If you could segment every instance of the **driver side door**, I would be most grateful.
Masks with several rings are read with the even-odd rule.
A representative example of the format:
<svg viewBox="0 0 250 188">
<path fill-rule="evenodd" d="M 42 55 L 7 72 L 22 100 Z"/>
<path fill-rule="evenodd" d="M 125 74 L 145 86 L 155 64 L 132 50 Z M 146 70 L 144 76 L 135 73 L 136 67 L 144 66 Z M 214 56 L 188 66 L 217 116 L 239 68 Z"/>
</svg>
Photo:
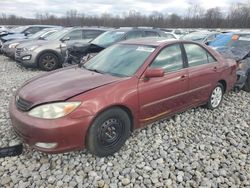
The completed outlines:
<svg viewBox="0 0 250 188">
<path fill-rule="evenodd" d="M 178 44 L 173 44 L 162 49 L 156 57 L 148 68 L 163 68 L 165 72 L 164 77 L 157 77 L 145 79 L 144 75 L 139 81 L 138 88 L 139 94 L 140 116 L 140 122 L 146 122 L 151 121 L 175 112 L 185 107 L 188 103 L 187 99 L 188 91 L 188 71 L 184 63 L 182 50 L 180 44 L 176 43 Z"/>
</svg>

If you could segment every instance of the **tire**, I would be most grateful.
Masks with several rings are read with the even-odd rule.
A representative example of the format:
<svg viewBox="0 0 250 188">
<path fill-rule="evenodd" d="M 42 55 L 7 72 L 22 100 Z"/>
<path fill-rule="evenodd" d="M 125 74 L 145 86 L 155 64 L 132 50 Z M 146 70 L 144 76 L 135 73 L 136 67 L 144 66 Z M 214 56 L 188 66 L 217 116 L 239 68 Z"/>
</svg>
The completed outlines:
<svg viewBox="0 0 250 188">
<path fill-rule="evenodd" d="M 212 110 L 218 108 L 220 105 L 223 99 L 224 89 L 223 85 L 220 83 L 219 82 L 213 90 L 209 98 L 209 100 L 207 104 L 207 108 Z"/>
<path fill-rule="evenodd" d="M 47 53 L 44 53 L 40 56 L 38 60 L 38 64 L 39 68 L 45 71 L 51 71 L 57 69 L 59 66 L 59 60 L 57 56 L 53 53 L 49 52 L 45 52 Z"/>
<path fill-rule="evenodd" d="M 113 154 L 119 150 L 124 144 L 127 139 L 130 135 L 131 125 L 131 121 L 129 116 L 125 111 L 120 108 L 115 108 L 109 109 L 100 114 L 94 121 L 90 127 L 86 138 L 86 146 L 90 153 L 91 153 L 100 157 L 108 156 Z"/>
<path fill-rule="evenodd" d="M 243 90 L 247 92 L 250 92 L 250 74 L 248 74 L 246 81 L 243 87 Z"/>
</svg>

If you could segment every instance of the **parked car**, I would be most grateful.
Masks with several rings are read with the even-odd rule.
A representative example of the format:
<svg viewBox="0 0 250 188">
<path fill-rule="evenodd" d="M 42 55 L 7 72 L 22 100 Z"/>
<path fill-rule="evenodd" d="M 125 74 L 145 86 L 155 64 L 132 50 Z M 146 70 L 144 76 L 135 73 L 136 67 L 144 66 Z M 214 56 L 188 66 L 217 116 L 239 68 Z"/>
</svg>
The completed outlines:
<svg viewBox="0 0 250 188">
<path fill-rule="evenodd" d="M 152 37 L 162 37 L 170 39 L 175 39 L 174 35 L 170 33 L 165 32 L 159 29 L 151 28 L 133 28 L 127 27 L 129 28 L 121 28 L 108 31 L 102 34 L 95 39 L 89 43 L 83 43 L 77 42 L 67 46 L 67 51 L 64 66 L 80 63 L 81 59 L 88 54 L 96 54 L 103 50 L 104 49 L 120 41 L 131 39 L 139 38 Z"/>
<path fill-rule="evenodd" d="M 0 26 L 0 36 L 7 34 L 9 29 L 5 26 Z"/>
<path fill-rule="evenodd" d="M 227 57 L 234 59 L 238 62 L 237 77 L 237 81 L 235 86 L 237 90 L 243 89 L 244 90 L 248 92 L 250 92 L 250 32 L 237 32 L 239 33 L 234 33 L 228 41 L 225 46 L 220 46 L 212 47 L 222 54 Z"/>
<path fill-rule="evenodd" d="M 189 108 L 206 104 L 209 109 L 215 109 L 221 104 L 224 93 L 232 89 L 236 80 L 236 61 L 223 58 L 219 53 L 204 45 L 189 41 L 170 40 L 153 38 L 124 41 L 111 46 L 80 66 L 72 66 L 45 74 L 28 81 L 19 89 L 10 104 L 10 117 L 15 131 L 31 146 L 40 151 L 48 153 L 57 153 L 79 149 L 86 147 L 93 154 L 100 156 L 110 155 L 118 151 L 123 145 L 133 129 L 138 128 L 145 124 L 150 123 L 161 118 L 169 116 Z"/>
<path fill-rule="evenodd" d="M 33 41 L 40 40 L 46 40 L 47 37 L 58 31 L 64 29 L 61 27 L 56 27 L 54 28 L 47 28 L 40 31 L 24 39 L 18 39 L 9 41 L 4 43 L 1 49 L 2 53 L 6 56 L 10 58 L 15 58 L 15 55 L 16 49 L 18 46 L 18 45 Z"/>
<path fill-rule="evenodd" d="M 208 45 L 213 41 L 215 40 L 216 36 L 220 34 L 219 32 L 214 32 L 204 31 L 201 31 L 197 32 L 193 32 L 182 37 L 181 38 L 181 39 L 186 40 L 187 40 L 203 43 Z"/>
<path fill-rule="evenodd" d="M 47 36 L 47 40 L 39 41 L 32 41 L 32 42 L 19 45 L 16 51 L 15 55 L 15 59 L 22 65 L 26 67 L 32 67 L 39 68 L 45 71 L 50 71 L 61 67 L 64 60 L 65 53 L 66 49 L 66 45 L 69 45 L 76 42 L 82 42 L 86 43 L 95 38 L 99 35 L 108 30 L 104 28 L 91 28 L 69 27 L 71 28 L 66 28 L 48 37 Z"/>
<path fill-rule="evenodd" d="M 175 29 L 165 28 L 161 28 L 161 30 L 162 30 L 169 33 L 173 34 L 175 37 L 179 39 L 181 37 L 189 33 L 188 32 L 187 30 L 179 29 Z"/>
<path fill-rule="evenodd" d="M 15 27 L 12 29 L 8 30 L 7 34 L 6 31 L 4 34 L 0 35 L 0 49 L 5 42 L 17 39 L 22 39 L 26 38 L 31 35 L 34 34 L 39 31 L 45 28 L 53 27 L 55 26 L 45 25 L 31 25 L 27 26 L 23 26 Z"/>
<path fill-rule="evenodd" d="M 48 28 L 54 27 L 56 26 L 48 25 L 29 25 L 27 26 L 22 26 L 11 29 L 8 31 L 8 35 L 1 37 L 1 40 L 3 43 L 7 41 L 18 39 L 22 39 L 27 38 L 27 36 L 34 34 L 43 29 Z"/>
</svg>

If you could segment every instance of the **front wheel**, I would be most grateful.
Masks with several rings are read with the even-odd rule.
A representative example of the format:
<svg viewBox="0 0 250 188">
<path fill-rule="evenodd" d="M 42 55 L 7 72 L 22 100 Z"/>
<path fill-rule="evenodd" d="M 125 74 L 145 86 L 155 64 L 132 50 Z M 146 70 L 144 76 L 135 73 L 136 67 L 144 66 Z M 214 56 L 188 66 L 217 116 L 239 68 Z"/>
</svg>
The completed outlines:
<svg viewBox="0 0 250 188">
<path fill-rule="evenodd" d="M 86 145 L 88 150 L 93 154 L 102 157 L 114 154 L 116 152 L 122 147 L 127 139 L 130 135 L 131 126 L 131 122 L 130 118 L 127 113 L 123 110 L 119 108 L 114 108 L 107 110 L 100 114 L 94 121 L 90 127 L 88 133 L 86 140 Z"/>
<path fill-rule="evenodd" d="M 213 90 L 210 96 L 209 100 L 207 104 L 207 108 L 211 109 L 215 109 L 215 108 L 219 107 L 220 103 L 221 104 L 223 97 L 223 85 L 220 83 L 219 82 Z"/>
<path fill-rule="evenodd" d="M 49 52 L 47 52 L 43 54 L 39 57 L 38 62 L 39 68 L 40 68 L 45 71 L 51 71 L 57 69 L 59 66 L 59 60 L 57 56 L 53 53 Z"/>
</svg>

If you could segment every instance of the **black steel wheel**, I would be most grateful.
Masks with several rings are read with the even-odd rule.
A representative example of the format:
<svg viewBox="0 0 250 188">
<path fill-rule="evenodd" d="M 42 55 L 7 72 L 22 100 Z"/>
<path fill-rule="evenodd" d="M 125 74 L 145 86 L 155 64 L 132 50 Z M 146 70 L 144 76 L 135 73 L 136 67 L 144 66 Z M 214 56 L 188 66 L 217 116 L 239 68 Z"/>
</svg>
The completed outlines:
<svg viewBox="0 0 250 188">
<path fill-rule="evenodd" d="M 98 116 L 94 121 L 90 127 L 88 131 L 88 134 L 86 138 L 86 145 L 88 150 L 93 154 L 102 157 L 114 154 L 116 152 L 122 147 L 129 136 L 130 135 L 131 125 L 131 121 L 129 115 L 123 110 L 119 108 L 113 108 L 105 111 Z"/>
</svg>

